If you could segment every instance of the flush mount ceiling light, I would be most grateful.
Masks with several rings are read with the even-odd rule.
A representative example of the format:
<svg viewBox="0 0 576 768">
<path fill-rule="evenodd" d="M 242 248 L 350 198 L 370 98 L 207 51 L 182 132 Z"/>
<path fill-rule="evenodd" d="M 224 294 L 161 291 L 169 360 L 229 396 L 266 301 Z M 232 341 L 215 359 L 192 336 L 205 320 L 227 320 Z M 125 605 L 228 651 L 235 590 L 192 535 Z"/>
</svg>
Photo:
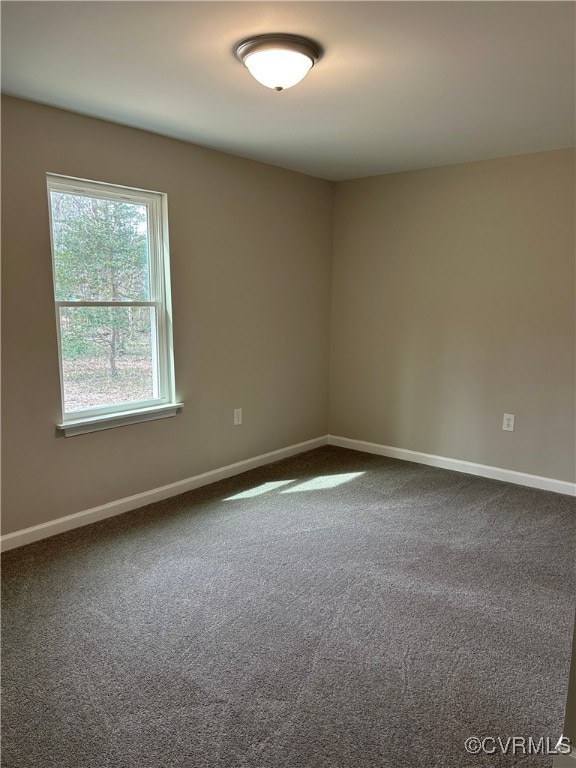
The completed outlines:
<svg viewBox="0 0 576 768">
<path fill-rule="evenodd" d="M 302 80 L 322 55 L 322 49 L 320 45 L 309 38 L 288 34 L 265 34 L 244 39 L 237 44 L 235 50 L 236 57 L 246 66 L 254 78 L 266 87 L 279 91 L 292 87 Z"/>
</svg>

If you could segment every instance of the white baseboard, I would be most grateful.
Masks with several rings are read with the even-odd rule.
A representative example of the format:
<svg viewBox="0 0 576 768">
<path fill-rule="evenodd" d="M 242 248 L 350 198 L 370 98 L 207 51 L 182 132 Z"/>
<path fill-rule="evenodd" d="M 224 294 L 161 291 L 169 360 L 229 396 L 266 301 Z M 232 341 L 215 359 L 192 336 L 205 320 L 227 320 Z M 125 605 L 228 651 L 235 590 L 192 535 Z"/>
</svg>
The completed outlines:
<svg viewBox="0 0 576 768">
<path fill-rule="evenodd" d="M 328 440 L 327 435 L 318 438 L 299 443 L 245 460 L 189 478 L 64 517 L 25 529 L 4 535 L 0 537 L 0 551 L 5 551 L 83 526 L 169 498 L 203 486 L 294 455 L 326 445 Z"/>
<path fill-rule="evenodd" d="M 6 551 L 21 546 L 151 504 L 253 469 L 327 444 L 350 449 L 433 466 L 569 495 L 576 496 L 576 484 L 476 463 L 332 435 L 326 435 L 261 455 L 170 484 L 25 529 L 0 536 L 0 551 Z"/>
<path fill-rule="evenodd" d="M 399 448 L 337 436 L 328 435 L 328 444 L 350 449 L 433 466 L 479 476 L 568 495 L 576 496 L 576 484 L 551 478 L 543 477 L 496 467 Z"/>
</svg>

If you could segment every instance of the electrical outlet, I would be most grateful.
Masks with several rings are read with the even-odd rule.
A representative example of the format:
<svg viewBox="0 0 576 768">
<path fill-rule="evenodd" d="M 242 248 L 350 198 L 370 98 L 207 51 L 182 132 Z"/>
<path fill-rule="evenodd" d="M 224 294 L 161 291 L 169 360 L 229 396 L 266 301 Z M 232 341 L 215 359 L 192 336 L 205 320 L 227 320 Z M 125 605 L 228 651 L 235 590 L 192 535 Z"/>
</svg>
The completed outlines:
<svg viewBox="0 0 576 768">
<path fill-rule="evenodd" d="M 502 430 L 509 431 L 513 432 L 515 427 L 515 415 L 509 414 L 504 414 L 503 419 Z"/>
<path fill-rule="evenodd" d="M 242 408 L 237 408 L 235 409 L 234 410 L 234 417 L 233 421 L 234 425 L 242 425 L 243 421 L 243 413 Z"/>
</svg>

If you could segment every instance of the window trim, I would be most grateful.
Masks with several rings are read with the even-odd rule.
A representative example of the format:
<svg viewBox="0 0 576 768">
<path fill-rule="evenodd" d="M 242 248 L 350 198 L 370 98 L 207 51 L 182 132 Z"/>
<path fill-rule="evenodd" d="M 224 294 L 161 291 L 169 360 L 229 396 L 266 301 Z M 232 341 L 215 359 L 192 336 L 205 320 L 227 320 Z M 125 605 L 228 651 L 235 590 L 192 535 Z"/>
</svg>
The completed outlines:
<svg viewBox="0 0 576 768">
<path fill-rule="evenodd" d="M 176 400 L 174 368 L 168 229 L 167 195 L 163 193 L 84 179 L 52 173 L 46 173 L 47 186 L 54 294 L 58 348 L 61 403 L 61 421 L 56 426 L 68 436 L 173 415 L 184 405 Z M 61 301 L 56 299 L 56 269 L 53 238 L 51 191 L 115 201 L 127 202 L 146 206 L 149 250 L 149 277 L 150 299 L 146 301 Z M 157 367 L 158 397 L 143 401 L 134 401 L 112 405 L 65 412 L 63 363 L 60 321 L 60 311 L 62 307 L 80 307 L 85 306 L 147 306 L 155 308 L 155 322 L 151 328 L 156 341 L 153 362 Z"/>
<path fill-rule="evenodd" d="M 63 432 L 65 436 L 69 437 L 147 421 L 172 417 L 184 407 L 182 402 L 127 411 L 89 418 L 71 419 L 56 425 L 58 429 Z"/>
</svg>

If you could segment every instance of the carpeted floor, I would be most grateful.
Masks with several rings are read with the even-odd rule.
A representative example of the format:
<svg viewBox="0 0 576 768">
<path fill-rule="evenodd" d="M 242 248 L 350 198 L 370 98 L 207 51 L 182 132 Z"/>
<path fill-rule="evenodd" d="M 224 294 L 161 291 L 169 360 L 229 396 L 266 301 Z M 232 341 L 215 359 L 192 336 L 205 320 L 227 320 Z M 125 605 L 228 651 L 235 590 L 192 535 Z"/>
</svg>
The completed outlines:
<svg viewBox="0 0 576 768">
<path fill-rule="evenodd" d="M 519 735 L 558 738 L 562 731 L 575 597 L 576 500 L 568 497 L 328 446 L 133 512 L 7 553 L 3 560 L 3 768 L 482 768 L 486 766 L 551 766 L 547 757 L 468 756 L 463 748 L 466 737 Z"/>
</svg>

